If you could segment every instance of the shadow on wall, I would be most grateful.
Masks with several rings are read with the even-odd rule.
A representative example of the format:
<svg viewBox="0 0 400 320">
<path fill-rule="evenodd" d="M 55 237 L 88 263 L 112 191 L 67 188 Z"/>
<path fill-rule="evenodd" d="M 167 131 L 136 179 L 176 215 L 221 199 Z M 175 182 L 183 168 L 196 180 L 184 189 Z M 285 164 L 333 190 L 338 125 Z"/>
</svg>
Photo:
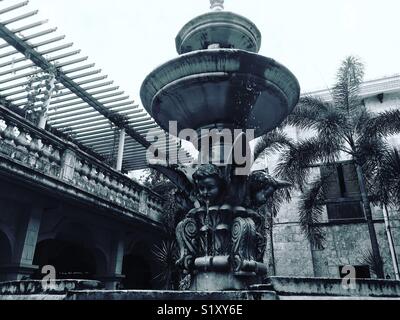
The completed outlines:
<svg viewBox="0 0 400 320">
<path fill-rule="evenodd" d="M 0 282 L 4 280 L 1 270 L 1 267 L 11 263 L 12 253 L 11 244 L 8 238 L 5 233 L 0 230 Z"/>
<path fill-rule="evenodd" d="M 135 245 L 132 249 L 130 254 L 124 256 L 123 262 L 122 273 L 125 277 L 122 281 L 122 289 L 141 290 L 148 290 L 153 289 L 152 279 L 153 280 L 151 263 L 149 261 L 148 257 L 150 253 L 150 249 L 144 244 L 140 243 Z"/>
<path fill-rule="evenodd" d="M 96 278 L 95 277 L 97 270 L 95 255 L 87 248 L 77 243 L 67 241 L 63 240 L 52 239 L 48 240 L 45 240 L 37 244 L 33 264 L 39 266 L 39 270 L 33 276 L 34 279 L 40 279 L 44 276 L 41 273 L 42 266 L 50 265 L 55 267 L 57 279 L 87 279 L 91 280 Z"/>
<path fill-rule="evenodd" d="M 41 272 L 43 266 L 50 265 L 55 267 L 57 279 L 82 279 L 93 280 L 106 274 L 107 258 L 99 249 L 95 248 L 95 243 L 92 232 L 85 226 L 81 224 L 73 222 L 66 222 L 61 225 L 57 232 L 55 238 L 41 241 L 37 244 L 34 257 L 33 264 L 39 266 L 39 270 L 33 276 L 34 279 L 40 279 L 44 276 Z"/>
</svg>

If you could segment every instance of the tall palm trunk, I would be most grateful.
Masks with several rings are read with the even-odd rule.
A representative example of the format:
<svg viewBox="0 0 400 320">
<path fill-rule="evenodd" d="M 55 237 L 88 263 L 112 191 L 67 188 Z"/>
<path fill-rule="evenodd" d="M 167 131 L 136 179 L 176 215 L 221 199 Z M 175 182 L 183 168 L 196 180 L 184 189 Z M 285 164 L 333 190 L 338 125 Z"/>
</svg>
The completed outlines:
<svg viewBox="0 0 400 320">
<path fill-rule="evenodd" d="M 273 233 L 273 215 L 271 212 L 269 219 L 269 250 L 270 254 L 269 265 L 271 272 L 271 276 L 276 276 L 275 256 L 274 250 Z"/>
<path fill-rule="evenodd" d="M 369 199 L 367 194 L 365 181 L 363 173 L 361 166 L 356 163 L 356 169 L 359 186 L 361 195 L 361 199 L 368 228 L 371 244 L 372 252 L 374 259 L 375 266 L 375 270 L 377 277 L 383 279 L 384 277 L 382 258 L 381 257 L 375 229 L 372 214 L 370 203 Z"/>
</svg>

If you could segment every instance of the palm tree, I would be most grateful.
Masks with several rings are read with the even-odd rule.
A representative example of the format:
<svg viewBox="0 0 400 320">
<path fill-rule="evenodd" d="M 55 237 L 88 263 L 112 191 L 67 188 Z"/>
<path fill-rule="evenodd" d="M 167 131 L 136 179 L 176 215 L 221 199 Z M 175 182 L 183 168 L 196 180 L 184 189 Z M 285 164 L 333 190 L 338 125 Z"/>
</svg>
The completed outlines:
<svg viewBox="0 0 400 320">
<path fill-rule="evenodd" d="M 363 80 L 364 72 L 364 67 L 358 58 L 350 56 L 343 61 L 337 73 L 337 81 L 331 92 L 333 100 L 328 102 L 321 99 L 309 96 L 301 98 L 299 104 L 293 113 L 286 120 L 285 125 L 294 126 L 303 130 L 310 130 L 314 133 L 313 137 L 299 141 L 293 144 L 283 152 L 276 169 L 276 175 L 295 184 L 303 193 L 300 208 L 300 223 L 311 243 L 315 247 L 322 247 L 324 240 L 322 230 L 318 228 L 318 222 L 323 211 L 326 189 L 329 173 L 317 179 L 311 180 L 313 168 L 321 163 L 332 164 L 345 156 L 353 160 L 355 166 L 362 204 L 371 242 L 371 246 L 378 277 L 383 278 L 383 266 L 373 221 L 366 180 L 371 176 L 374 168 L 387 151 L 388 147 L 382 137 L 386 130 L 393 133 L 393 129 L 386 128 L 384 123 L 366 109 L 359 96 L 360 86 Z M 375 133 L 371 134 L 368 124 L 375 120 Z"/>
</svg>

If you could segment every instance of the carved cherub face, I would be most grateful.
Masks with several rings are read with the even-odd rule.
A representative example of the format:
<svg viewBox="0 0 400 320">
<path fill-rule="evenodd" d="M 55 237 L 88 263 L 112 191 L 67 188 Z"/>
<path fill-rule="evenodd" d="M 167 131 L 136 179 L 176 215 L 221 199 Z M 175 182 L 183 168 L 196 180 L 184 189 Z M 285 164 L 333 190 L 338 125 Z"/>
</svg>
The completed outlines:
<svg viewBox="0 0 400 320">
<path fill-rule="evenodd" d="M 220 187 L 221 189 L 220 182 L 214 177 L 209 177 L 202 179 L 197 182 L 197 186 L 199 194 L 202 199 L 211 203 L 215 202 L 218 198 L 220 193 Z"/>
<path fill-rule="evenodd" d="M 275 191 L 275 190 L 273 187 L 269 186 L 265 186 L 265 187 L 255 193 L 254 198 L 253 198 L 256 205 L 260 205 L 260 206 L 266 203 L 268 198 L 272 196 Z"/>
<path fill-rule="evenodd" d="M 291 185 L 289 182 L 278 180 L 269 175 L 267 171 L 263 170 L 253 172 L 248 179 L 248 198 L 251 205 L 257 208 L 267 203 L 267 200 L 278 190 L 285 188 L 289 188 Z"/>
<path fill-rule="evenodd" d="M 207 201 L 211 204 L 215 204 L 219 199 L 223 192 L 224 184 L 219 168 L 214 165 L 207 164 L 200 166 L 193 176 L 194 181 L 196 186 L 197 192 L 201 200 L 206 202 Z"/>
<path fill-rule="evenodd" d="M 257 171 L 252 173 L 249 177 L 249 195 L 252 205 L 258 207 L 266 204 L 268 198 L 272 196 L 277 189 L 277 188 L 271 176 L 270 176 L 264 171 Z"/>
</svg>

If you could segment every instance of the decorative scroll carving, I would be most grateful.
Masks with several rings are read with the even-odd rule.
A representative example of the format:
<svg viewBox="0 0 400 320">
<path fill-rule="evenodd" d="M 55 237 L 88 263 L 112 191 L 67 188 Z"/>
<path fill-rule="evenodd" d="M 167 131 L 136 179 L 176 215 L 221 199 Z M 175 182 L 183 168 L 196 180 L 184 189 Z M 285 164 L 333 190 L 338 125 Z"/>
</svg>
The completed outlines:
<svg viewBox="0 0 400 320">
<path fill-rule="evenodd" d="M 234 260 L 234 264 L 233 266 L 235 271 L 240 271 L 241 265 L 244 260 L 255 261 L 255 250 L 256 228 L 254 222 L 251 218 L 242 218 L 240 217 L 235 219 L 232 228 L 232 255 Z"/>
<path fill-rule="evenodd" d="M 191 218 L 186 218 L 178 224 L 176 231 L 176 235 L 177 241 L 180 251 L 180 257 L 176 264 L 186 270 L 190 270 L 193 264 L 198 251 L 198 245 L 197 241 L 198 229 L 195 219 Z"/>
</svg>

